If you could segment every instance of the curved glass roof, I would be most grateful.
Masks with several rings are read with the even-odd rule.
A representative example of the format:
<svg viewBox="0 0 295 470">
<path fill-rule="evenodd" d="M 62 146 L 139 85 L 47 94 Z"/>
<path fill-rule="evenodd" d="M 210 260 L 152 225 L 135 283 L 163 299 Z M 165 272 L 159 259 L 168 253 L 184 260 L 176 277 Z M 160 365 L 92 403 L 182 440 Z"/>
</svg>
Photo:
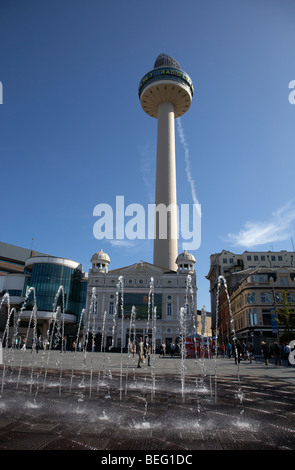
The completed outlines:
<svg viewBox="0 0 295 470">
<path fill-rule="evenodd" d="M 170 56 L 166 54 L 160 54 L 157 58 L 154 64 L 154 68 L 163 67 L 163 66 L 172 67 L 179 69 L 181 69 L 181 68 L 178 62 Z"/>
</svg>

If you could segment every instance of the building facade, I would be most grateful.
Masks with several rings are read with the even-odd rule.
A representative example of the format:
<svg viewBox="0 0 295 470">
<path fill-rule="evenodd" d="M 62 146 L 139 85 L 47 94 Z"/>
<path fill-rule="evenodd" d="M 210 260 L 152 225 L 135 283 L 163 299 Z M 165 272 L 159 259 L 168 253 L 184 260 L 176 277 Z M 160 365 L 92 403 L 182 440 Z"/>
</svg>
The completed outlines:
<svg viewBox="0 0 295 470">
<path fill-rule="evenodd" d="M 45 340 L 49 324 L 52 318 L 54 300 L 61 285 L 61 293 L 57 299 L 57 305 L 63 309 L 64 314 L 65 330 L 68 335 L 74 336 L 81 313 L 86 303 L 87 277 L 83 272 L 81 264 L 64 258 L 50 256 L 15 246 L 1 243 L 0 250 L 2 267 L 8 266 L 9 270 L 0 277 L 0 302 L 2 303 L 0 313 L 0 334 L 4 332 L 8 316 L 8 308 L 16 310 L 15 316 L 21 315 L 18 330 L 20 337 L 26 336 L 33 306 L 36 302 L 37 312 L 37 334 Z M 9 305 L 5 295 L 9 293 Z M 32 288 L 28 297 L 29 288 Z"/>
<path fill-rule="evenodd" d="M 25 277 L 23 295 L 25 296 L 29 289 L 33 287 L 36 294 L 36 303 L 38 311 L 38 325 L 41 336 L 45 337 L 52 317 L 54 303 L 62 309 L 65 326 L 65 330 L 69 335 L 70 330 L 69 325 L 76 326 L 79 322 L 80 317 L 82 310 L 85 306 L 87 281 L 83 275 L 82 265 L 74 261 L 63 258 L 48 256 L 40 256 L 38 257 L 28 258 L 25 263 L 25 268 L 24 273 Z M 31 294 L 26 303 L 26 307 L 22 312 L 21 321 L 23 323 L 30 318 L 34 298 Z"/>
<path fill-rule="evenodd" d="M 293 265 L 294 253 L 285 251 L 275 252 L 245 252 L 241 254 L 235 254 L 225 250 L 220 253 L 212 255 L 210 259 L 210 270 L 207 276 L 210 282 L 211 305 L 212 311 L 212 327 L 215 333 L 217 328 L 219 340 L 226 342 L 231 340 L 233 335 L 233 325 L 238 339 L 243 342 L 251 342 L 258 353 L 262 339 L 270 343 L 280 339 L 284 333 L 286 325 L 277 323 L 278 313 L 284 306 L 284 292 L 290 311 L 295 311 L 295 269 Z M 230 300 L 230 307 L 225 286 L 225 282 Z M 216 315 L 217 295 L 218 297 L 218 312 Z M 220 282 L 219 276 L 223 276 L 225 280 Z M 233 318 L 233 324 L 229 321 Z"/>
<path fill-rule="evenodd" d="M 97 296 L 96 303 L 96 331 L 98 341 L 97 348 L 101 347 L 101 337 L 106 341 L 102 346 L 110 347 L 113 343 L 114 349 L 127 348 L 129 340 L 152 335 L 153 312 L 152 307 L 156 308 L 154 323 L 156 335 L 156 346 L 158 350 L 164 342 L 168 350 L 171 343 L 178 342 L 181 331 L 180 318 L 179 314 L 181 307 L 185 308 L 185 331 L 188 336 L 193 336 L 195 332 L 196 310 L 196 273 L 194 268 L 195 258 L 188 252 L 181 253 L 176 259 L 177 271 L 172 271 L 143 261 L 119 269 L 109 270 L 110 259 L 108 255 L 101 250 L 93 255 L 91 259 L 92 267 L 89 271 L 88 280 L 86 310 L 89 310 L 94 288 Z M 114 313 L 117 317 L 116 327 L 114 330 Z M 122 332 L 122 313 L 124 326 Z M 132 310 L 134 314 L 131 319 Z M 121 284 L 117 281 L 121 280 Z"/>
</svg>

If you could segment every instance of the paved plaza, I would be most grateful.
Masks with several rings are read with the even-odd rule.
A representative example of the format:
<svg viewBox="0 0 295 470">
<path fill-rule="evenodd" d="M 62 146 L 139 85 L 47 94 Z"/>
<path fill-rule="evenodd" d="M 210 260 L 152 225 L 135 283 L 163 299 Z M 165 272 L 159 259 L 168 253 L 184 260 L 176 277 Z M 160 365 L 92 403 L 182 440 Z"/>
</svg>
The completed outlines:
<svg viewBox="0 0 295 470">
<path fill-rule="evenodd" d="M 1 384 L 0 413 L 0 450 L 98 450 L 103 452 L 128 451 L 144 451 L 189 452 L 199 450 L 295 450 L 295 368 L 286 366 L 265 365 L 261 357 L 252 362 L 243 361 L 237 366 L 233 359 L 224 358 L 210 359 L 187 359 L 183 362 L 180 357 L 153 357 L 149 367 L 146 363 L 137 368 L 137 356 L 117 353 L 77 353 L 53 351 L 34 354 L 29 351 L 10 350 L 5 356 L 5 361 L 0 370 Z"/>
</svg>

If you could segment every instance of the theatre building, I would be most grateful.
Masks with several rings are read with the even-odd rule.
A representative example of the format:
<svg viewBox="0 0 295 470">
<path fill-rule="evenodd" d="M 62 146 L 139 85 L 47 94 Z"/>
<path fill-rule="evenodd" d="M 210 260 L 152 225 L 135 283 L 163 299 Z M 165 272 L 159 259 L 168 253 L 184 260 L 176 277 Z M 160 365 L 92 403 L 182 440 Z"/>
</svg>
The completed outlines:
<svg viewBox="0 0 295 470">
<path fill-rule="evenodd" d="M 87 292 L 86 311 L 90 306 L 95 291 L 96 329 L 98 342 L 104 337 L 106 347 L 113 345 L 116 350 L 127 347 L 129 339 L 133 339 L 133 334 L 137 337 L 152 336 L 152 324 L 156 335 L 156 344 L 157 350 L 164 341 L 168 350 L 170 343 L 178 341 L 181 330 L 179 315 L 181 307 L 186 307 L 184 320 L 187 336 L 193 336 L 195 332 L 196 310 L 196 273 L 194 268 L 195 260 L 194 256 L 186 251 L 182 253 L 176 258 L 177 271 L 170 270 L 142 261 L 119 269 L 109 270 L 110 258 L 106 253 L 101 250 L 91 257 L 92 267 L 89 271 Z M 131 319 L 132 306 L 136 317 Z M 114 316 L 116 316 L 116 328 L 114 328 Z M 153 313 L 148 306 L 156 308 Z M 154 312 L 154 325 L 151 321 Z M 122 314 L 124 315 L 122 332 Z"/>
</svg>

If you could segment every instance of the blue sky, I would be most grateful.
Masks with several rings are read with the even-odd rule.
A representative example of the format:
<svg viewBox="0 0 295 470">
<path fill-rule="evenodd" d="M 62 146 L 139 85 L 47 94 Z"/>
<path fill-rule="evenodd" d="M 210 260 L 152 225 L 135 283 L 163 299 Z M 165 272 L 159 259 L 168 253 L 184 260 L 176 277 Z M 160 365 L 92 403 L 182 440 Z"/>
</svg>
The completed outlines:
<svg viewBox="0 0 295 470">
<path fill-rule="evenodd" d="M 124 195 L 126 205 L 136 203 L 146 206 L 152 202 L 154 192 L 157 121 L 145 114 L 141 108 L 137 93 L 140 80 L 151 69 L 157 56 L 163 52 L 173 56 L 193 80 L 195 92 L 191 108 L 181 119 L 184 140 L 180 138 L 176 121 L 177 191 L 179 204 L 193 204 L 192 188 L 187 178 L 185 156 L 189 161 L 190 175 L 198 199 L 202 206 L 202 240 L 200 248 L 195 251 L 198 289 L 198 309 L 204 304 L 210 309 L 209 283 L 204 277 L 209 272 L 210 254 L 226 249 L 238 253 L 248 250 L 292 250 L 291 237 L 295 243 L 294 147 L 295 105 L 290 104 L 288 84 L 295 79 L 295 2 L 291 0 L 187 0 L 183 3 L 173 0 L 108 0 L 2 0 L 0 4 L 0 78 L 3 88 L 3 103 L 0 107 L 1 192 L 2 196 L 1 241 L 28 248 L 33 244 L 34 250 L 76 260 L 88 270 L 92 254 L 102 248 L 110 255 L 112 269 L 144 260 L 152 263 L 153 244 L 151 240 L 137 240 L 121 245 L 95 239 L 93 208 L 102 202 L 114 207 L 116 195 Z"/>
</svg>

